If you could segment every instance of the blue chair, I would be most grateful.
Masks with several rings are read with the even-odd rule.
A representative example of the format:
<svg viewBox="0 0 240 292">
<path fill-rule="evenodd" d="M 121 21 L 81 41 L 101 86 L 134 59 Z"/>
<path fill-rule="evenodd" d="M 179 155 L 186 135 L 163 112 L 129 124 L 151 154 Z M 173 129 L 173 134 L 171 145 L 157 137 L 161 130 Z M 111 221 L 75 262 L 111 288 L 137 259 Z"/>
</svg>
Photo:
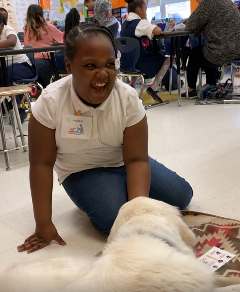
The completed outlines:
<svg viewBox="0 0 240 292">
<path fill-rule="evenodd" d="M 132 38 L 126 37 L 121 37 L 114 40 L 117 50 L 121 52 L 120 69 L 120 73 L 118 74 L 118 78 L 125 78 L 123 79 L 124 81 L 126 77 L 141 77 L 142 81 L 141 88 L 139 94 L 139 98 L 142 99 L 143 92 L 144 88 L 144 77 L 142 73 L 135 67 L 140 55 L 140 45 L 138 41 L 138 40 Z"/>
</svg>

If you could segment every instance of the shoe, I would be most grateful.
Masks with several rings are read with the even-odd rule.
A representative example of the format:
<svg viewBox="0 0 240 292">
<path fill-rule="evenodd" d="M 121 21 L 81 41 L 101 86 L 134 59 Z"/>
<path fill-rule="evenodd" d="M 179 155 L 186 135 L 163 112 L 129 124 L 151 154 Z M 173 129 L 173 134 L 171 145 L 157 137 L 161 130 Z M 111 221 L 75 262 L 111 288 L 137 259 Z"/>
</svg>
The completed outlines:
<svg viewBox="0 0 240 292">
<path fill-rule="evenodd" d="M 25 110 L 22 108 L 18 108 L 19 112 L 19 113 L 20 118 L 22 125 L 27 117 L 27 114 Z"/>
<path fill-rule="evenodd" d="M 153 99 L 159 103 L 160 103 L 164 102 L 162 100 L 157 93 L 158 92 L 156 92 L 150 87 L 148 87 L 146 91 Z"/>
<path fill-rule="evenodd" d="M 197 92 L 195 88 L 194 91 L 193 89 L 190 93 L 189 91 L 189 94 L 188 94 L 190 98 L 197 97 Z M 187 92 L 181 94 L 182 99 L 183 98 L 186 98 L 187 96 L 186 97 L 186 93 Z"/>
<path fill-rule="evenodd" d="M 153 84 L 155 78 L 153 78 L 147 79 L 147 77 L 144 81 L 144 85 L 147 86 L 149 86 Z M 139 77 L 136 82 L 137 85 L 141 85 L 142 83 L 142 79 Z"/>
<path fill-rule="evenodd" d="M 235 76 L 236 78 L 240 78 L 240 71 L 236 72 Z"/>
</svg>

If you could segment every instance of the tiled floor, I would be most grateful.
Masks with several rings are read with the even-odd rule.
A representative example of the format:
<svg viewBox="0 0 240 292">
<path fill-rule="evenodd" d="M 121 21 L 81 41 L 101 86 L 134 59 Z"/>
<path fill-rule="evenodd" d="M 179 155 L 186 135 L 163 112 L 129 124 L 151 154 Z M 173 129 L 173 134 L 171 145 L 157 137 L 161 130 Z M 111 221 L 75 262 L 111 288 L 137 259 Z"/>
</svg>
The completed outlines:
<svg viewBox="0 0 240 292">
<path fill-rule="evenodd" d="M 149 127 L 149 153 L 153 157 L 188 180 L 194 189 L 194 197 L 189 209 L 211 213 L 240 220 L 240 105 L 211 105 L 197 106 L 191 101 L 184 100 L 179 108 L 176 102 L 147 111 Z M 106 238 L 94 230 L 85 214 L 77 209 L 59 185 L 55 176 L 53 195 L 53 220 L 60 234 L 67 242 L 67 247 L 62 247 L 55 244 L 30 255 L 23 253 L 19 254 L 15 247 L 22 243 L 34 230 L 34 223 L 28 179 L 28 155 L 19 150 L 9 154 L 12 166 L 11 171 L 5 172 L 3 154 L 0 152 L 0 232 L 1 236 L 0 247 L 0 272 L 8 263 L 20 261 L 31 257 L 32 259 L 43 258 L 50 254 L 63 256 L 67 254 L 84 259 L 84 257 L 91 257 L 102 250 Z M 23 128 L 27 133 L 27 122 Z"/>
</svg>

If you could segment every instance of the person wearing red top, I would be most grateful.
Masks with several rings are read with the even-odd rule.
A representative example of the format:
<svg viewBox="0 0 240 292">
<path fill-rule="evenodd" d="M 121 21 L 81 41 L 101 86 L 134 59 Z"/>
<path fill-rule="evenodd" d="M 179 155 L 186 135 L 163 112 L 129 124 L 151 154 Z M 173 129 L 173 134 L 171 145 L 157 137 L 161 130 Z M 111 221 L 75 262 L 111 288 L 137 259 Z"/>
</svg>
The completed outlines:
<svg viewBox="0 0 240 292">
<path fill-rule="evenodd" d="M 54 43 L 63 43 L 63 32 L 57 29 L 54 25 L 46 23 L 46 22 L 43 16 L 43 10 L 41 6 L 32 4 L 28 7 L 26 20 L 26 24 L 24 28 L 24 45 L 31 45 L 36 48 L 42 47 L 46 47 L 50 46 Z M 39 82 L 45 87 L 50 84 L 50 80 L 52 76 L 52 72 L 51 65 L 49 59 L 50 57 L 48 53 L 36 53 L 34 54 L 36 65 L 38 69 L 39 78 Z"/>
</svg>

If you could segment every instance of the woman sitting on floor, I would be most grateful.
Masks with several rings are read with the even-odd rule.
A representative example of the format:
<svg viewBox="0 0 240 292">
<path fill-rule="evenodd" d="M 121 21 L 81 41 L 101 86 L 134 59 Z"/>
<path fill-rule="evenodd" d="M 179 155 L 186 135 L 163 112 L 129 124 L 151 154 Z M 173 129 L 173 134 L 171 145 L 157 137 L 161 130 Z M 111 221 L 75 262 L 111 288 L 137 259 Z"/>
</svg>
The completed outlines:
<svg viewBox="0 0 240 292">
<path fill-rule="evenodd" d="M 59 235 L 52 221 L 52 202 L 53 168 L 57 171 L 59 181 L 75 205 L 89 215 L 92 225 L 104 234 L 108 235 L 122 205 L 128 201 L 139 196 L 150 197 L 184 209 L 189 203 L 192 198 L 192 189 L 186 181 L 175 173 L 148 156 L 148 130 L 146 114 L 141 101 L 133 88 L 116 78 L 119 67 L 119 61 L 112 34 L 107 28 L 92 23 L 74 27 L 66 37 L 66 67 L 70 75 L 51 84 L 44 90 L 32 109 L 32 113 L 29 123 L 29 148 L 31 193 L 36 224 L 35 233 L 30 237 L 18 248 L 19 252 L 26 251 L 30 253 L 49 245 L 52 240 L 56 240 L 61 246 L 66 244 Z"/>
</svg>

